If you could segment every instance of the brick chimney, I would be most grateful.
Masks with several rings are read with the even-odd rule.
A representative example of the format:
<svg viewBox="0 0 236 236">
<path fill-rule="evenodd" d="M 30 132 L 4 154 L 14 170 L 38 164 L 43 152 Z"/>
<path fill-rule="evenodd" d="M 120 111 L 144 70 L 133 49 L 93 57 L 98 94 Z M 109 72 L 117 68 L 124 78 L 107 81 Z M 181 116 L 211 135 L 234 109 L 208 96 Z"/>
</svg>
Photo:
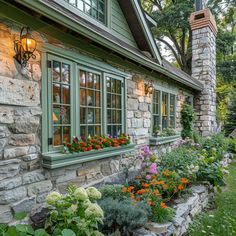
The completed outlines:
<svg viewBox="0 0 236 236">
<path fill-rule="evenodd" d="M 192 76 L 202 82 L 204 86 L 204 90 L 199 94 L 196 100 L 197 117 L 196 126 L 199 130 L 203 136 L 208 136 L 212 134 L 216 131 L 216 40 L 217 28 L 216 23 L 214 17 L 209 9 L 204 9 L 195 12 L 191 14 L 190 19 L 190 23 L 192 31 Z"/>
</svg>

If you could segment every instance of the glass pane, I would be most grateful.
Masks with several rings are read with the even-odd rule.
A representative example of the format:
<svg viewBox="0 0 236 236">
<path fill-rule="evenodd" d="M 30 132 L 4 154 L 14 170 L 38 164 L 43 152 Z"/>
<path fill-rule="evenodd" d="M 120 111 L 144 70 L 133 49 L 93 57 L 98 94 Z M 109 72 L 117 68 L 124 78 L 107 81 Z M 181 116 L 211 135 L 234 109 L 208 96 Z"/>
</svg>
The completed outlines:
<svg viewBox="0 0 236 236">
<path fill-rule="evenodd" d="M 62 72 L 61 81 L 64 83 L 69 83 L 70 77 L 70 66 L 67 64 L 62 63 Z"/>
<path fill-rule="evenodd" d="M 96 19 L 98 18 L 97 15 L 98 17 L 98 13 L 96 9 L 92 8 L 92 17 Z"/>
<path fill-rule="evenodd" d="M 112 135 L 111 130 L 112 130 L 112 126 L 110 125 L 108 125 L 107 129 L 107 133 L 108 135 Z"/>
<path fill-rule="evenodd" d="M 116 137 L 117 135 L 117 126 L 113 125 L 112 130 L 112 137 Z"/>
<path fill-rule="evenodd" d="M 76 0 L 69 0 L 69 3 L 72 5 L 76 6 Z"/>
<path fill-rule="evenodd" d="M 110 108 L 111 108 L 111 104 L 112 100 L 111 98 L 111 94 L 107 94 L 107 107 Z"/>
<path fill-rule="evenodd" d="M 94 126 L 88 126 L 88 135 L 93 136 L 94 136 Z"/>
<path fill-rule="evenodd" d="M 55 81 L 60 82 L 61 70 L 60 64 L 62 63 L 55 61 L 53 61 L 53 81 Z"/>
<path fill-rule="evenodd" d="M 121 108 L 121 96 L 117 95 L 116 98 L 116 108 Z"/>
<path fill-rule="evenodd" d="M 60 116 L 60 106 L 53 106 L 53 113 L 52 116 L 54 125 L 55 124 L 60 124 L 61 123 Z"/>
<path fill-rule="evenodd" d="M 88 110 L 87 119 L 87 123 L 89 124 L 93 124 L 94 122 L 94 109 L 89 108 Z"/>
<path fill-rule="evenodd" d="M 111 80 L 108 76 L 107 79 L 107 92 L 111 92 Z"/>
<path fill-rule="evenodd" d="M 115 124 L 116 122 L 116 111 L 112 111 L 112 123 Z"/>
<path fill-rule="evenodd" d="M 87 96 L 86 101 L 87 99 L 87 104 L 85 105 L 90 106 L 94 106 L 95 105 L 94 102 L 94 91 L 92 90 L 87 90 Z"/>
<path fill-rule="evenodd" d="M 121 135 L 122 131 L 122 127 L 121 126 L 117 126 L 117 136 Z"/>
<path fill-rule="evenodd" d="M 69 107 L 61 106 L 60 113 L 62 121 L 62 124 L 70 124 L 70 109 Z"/>
<path fill-rule="evenodd" d="M 171 117 L 170 118 L 170 128 L 174 128 L 175 124 L 175 117 L 173 116 Z"/>
<path fill-rule="evenodd" d="M 86 124 L 86 108 L 80 108 L 80 124 Z"/>
<path fill-rule="evenodd" d="M 99 126 L 95 126 L 95 135 L 101 135 L 101 127 Z"/>
<path fill-rule="evenodd" d="M 117 80 L 116 83 L 116 93 L 121 94 L 121 81 Z"/>
<path fill-rule="evenodd" d="M 69 143 L 70 141 L 70 127 L 63 127 L 63 142 L 65 142 Z"/>
<path fill-rule="evenodd" d="M 86 127 L 85 126 L 81 126 L 80 129 L 80 134 L 81 138 L 87 137 L 86 136 Z"/>
<path fill-rule="evenodd" d="M 101 118 L 100 109 L 95 109 L 95 123 L 98 124 L 101 122 Z"/>
<path fill-rule="evenodd" d="M 105 18 L 104 14 L 103 14 L 99 12 L 98 15 L 98 17 L 99 15 L 98 20 L 104 23 L 105 22 Z"/>
<path fill-rule="evenodd" d="M 121 111 L 116 111 L 116 123 L 121 124 L 119 123 L 123 123 L 121 121 Z"/>
<path fill-rule="evenodd" d="M 158 116 L 154 116 L 153 119 L 153 125 L 155 129 L 159 129 L 160 125 L 160 117 Z"/>
<path fill-rule="evenodd" d="M 108 110 L 107 111 L 107 120 L 108 124 L 111 124 L 111 115 L 112 111 L 110 109 Z"/>
<path fill-rule="evenodd" d="M 116 91 L 116 80 L 112 79 L 111 82 L 111 92 L 115 93 Z"/>
<path fill-rule="evenodd" d="M 77 0 L 77 6 L 79 10 L 84 11 L 84 4 L 82 0 Z"/>
<path fill-rule="evenodd" d="M 53 87 L 53 103 L 60 103 L 61 101 L 61 94 L 60 96 L 61 92 L 61 88 L 60 84 L 55 84 L 54 82 Z"/>
<path fill-rule="evenodd" d="M 94 87 L 93 82 L 93 73 L 87 73 L 87 87 L 89 88 L 93 88 Z"/>
<path fill-rule="evenodd" d="M 168 117 L 164 116 L 162 118 L 162 129 L 166 129 L 167 127 L 167 118 Z"/>
<path fill-rule="evenodd" d="M 98 6 L 98 1 L 96 0 L 92 0 L 92 5 L 96 10 Z"/>
<path fill-rule="evenodd" d="M 100 98 L 100 92 L 96 92 L 96 107 L 101 107 Z"/>
<path fill-rule="evenodd" d="M 94 83 L 95 89 L 100 90 L 100 76 L 99 75 L 95 75 L 94 79 Z"/>
<path fill-rule="evenodd" d="M 80 71 L 80 85 L 81 87 L 85 87 L 86 83 L 86 73 L 84 71 Z"/>
<path fill-rule="evenodd" d="M 84 89 L 80 89 L 80 103 L 81 105 L 86 106 L 86 90 Z"/>
<path fill-rule="evenodd" d="M 53 145 L 56 146 L 61 145 L 62 143 L 62 138 L 61 134 L 62 132 L 61 127 L 53 127 Z"/>
<path fill-rule="evenodd" d="M 91 0 L 84 0 L 87 4 L 91 5 Z"/>
<path fill-rule="evenodd" d="M 90 6 L 86 4 L 85 5 L 85 13 L 88 13 L 86 14 L 91 15 L 91 6 Z"/>
<path fill-rule="evenodd" d="M 70 102 L 70 87 L 65 85 L 62 85 L 62 97 L 63 95 L 62 103 L 65 104 L 69 104 Z"/>
</svg>

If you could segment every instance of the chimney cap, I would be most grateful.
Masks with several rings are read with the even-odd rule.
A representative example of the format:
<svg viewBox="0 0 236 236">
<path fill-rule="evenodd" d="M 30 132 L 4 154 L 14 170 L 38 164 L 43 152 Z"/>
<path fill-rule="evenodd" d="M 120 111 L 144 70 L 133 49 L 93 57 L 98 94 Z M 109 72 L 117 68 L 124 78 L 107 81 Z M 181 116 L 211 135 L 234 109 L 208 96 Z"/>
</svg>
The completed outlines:
<svg viewBox="0 0 236 236">
<path fill-rule="evenodd" d="M 195 30 L 207 27 L 209 27 L 214 34 L 216 35 L 217 33 L 217 28 L 215 19 L 210 10 L 211 9 L 206 8 L 205 9 L 198 11 L 192 13 L 189 20 L 191 27 L 192 32 L 194 30 Z"/>
</svg>

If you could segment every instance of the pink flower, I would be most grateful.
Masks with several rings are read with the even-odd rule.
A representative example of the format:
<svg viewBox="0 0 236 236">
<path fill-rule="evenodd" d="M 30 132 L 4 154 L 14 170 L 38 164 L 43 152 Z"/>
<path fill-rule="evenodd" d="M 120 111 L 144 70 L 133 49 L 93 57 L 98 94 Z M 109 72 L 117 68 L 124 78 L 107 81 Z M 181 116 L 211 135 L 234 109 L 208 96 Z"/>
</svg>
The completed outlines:
<svg viewBox="0 0 236 236">
<path fill-rule="evenodd" d="M 153 174 L 157 174 L 157 164 L 156 163 L 152 163 L 150 167 L 150 173 Z"/>
<path fill-rule="evenodd" d="M 146 178 L 146 180 L 150 180 L 151 179 L 151 175 L 147 175 Z"/>
</svg>

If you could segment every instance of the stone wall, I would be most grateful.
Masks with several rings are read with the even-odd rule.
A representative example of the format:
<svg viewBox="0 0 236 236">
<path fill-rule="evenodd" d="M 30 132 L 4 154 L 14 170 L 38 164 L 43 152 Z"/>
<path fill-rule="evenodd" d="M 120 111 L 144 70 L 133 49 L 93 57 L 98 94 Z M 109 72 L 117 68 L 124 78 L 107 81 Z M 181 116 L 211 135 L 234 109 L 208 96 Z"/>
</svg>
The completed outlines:
<svg viewBox="0 0 236 236">
<path fill-rule="evenodd" d="M 113 180 L 117 178 L 124 178 L 124 163 L 128 165 L 130 160 L 129 155 L 124 157 L 120 156 L 67 167 L 50 171 L 42 168 L 41 163 L 41 139 L 43 127 L 41 125 L 42 112 L 41 95 L 41 82 L 42 78 L 41 63 L 41 56 L 40 51 L 36 51 L 36 59 L 31 59 L 27 67 L 23 68 L 14 60 L 13 56 L 15 55 L 13 41 L 19 38 L 20 31 L 22 26 L 2 18 L 1 17 L 0 22 L 0 223 L 12 222 L 14 213 L 23 211 L 28 213 L 35 206 L 36 210 L 43 203 L 47 194 L 54 189 L 58 189 L 63 192 L 68 184 L 72 182 L 78 185 L 84 185 L 99 184 Z M 149 79 L 144 75 L 138 75 L 134 72 L 133 75 L 127 82 L 127 88 L 128 92 L 127 101 L 127 123 L 128 131 L 133 137 L 133 141 L 138 145 L 149 144 L 149 138 L 151 134 L 151 96 L 144 95 L 144 82 Z M 47 37 L 36 32 L 33 32 L 33 37 L 40 43 L 48 42 Z M 154 83 L 164 83 L 158 80 Z M 166 82 L 164 86 L 169 86 Z"/>
</svg>

